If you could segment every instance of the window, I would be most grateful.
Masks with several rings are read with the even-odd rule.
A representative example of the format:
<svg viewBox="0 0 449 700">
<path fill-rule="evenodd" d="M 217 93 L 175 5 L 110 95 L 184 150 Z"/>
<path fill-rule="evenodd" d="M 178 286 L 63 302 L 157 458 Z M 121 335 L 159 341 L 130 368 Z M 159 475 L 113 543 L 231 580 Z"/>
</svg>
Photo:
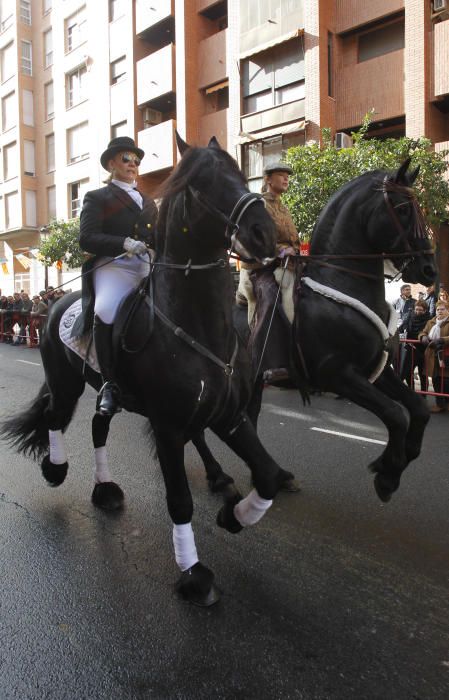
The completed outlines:
<svg viewBox="0 0 449 700">
<path fill-rule="evenodd" d="M 54 117 L 54 95 L 53 82 L 49 82 L 44 85 L 45 104 L 45 108 L 46 120 L 48 120 Z"/>
<path fill-rule="evenodd" d="M 31 0 L 20 0 L 20 19 L 24 24 L 31 25 Z"/>
<path fill-rule="evenodd" d="M 53 45 L 52 30 L 50 29 L 44 33 L 44 68 L 47 68 L 53 64 Z"/>
<path fill-rule="evenodd" d="M 87 188 L 88 180 L 83 180 L 85 181 L 80 181 L 69 184 L 68 188 L 69 192 L 69 216 L 72 218 L 78 217 L 80 213 L 84 194 Z"/>
<path fill-rule="evenodd" d="M 17 122 L 17 110 L 15 96 L 15 92 L 11 92 L 2 99 L 2 129 L 4 132 L 11 128 L 15 126 Z"/>
<path fill-rule="evenodd" d="M 7 229 L 18 228 L 20 224 L 21 217 L 20 216 L 20 204 L 19 195 L 17 191 L 5 194 L 5 225 Z"/>
<path fill-rule="evenodd" d="M 126 79 L 126 56 L 123 56 L 110 64 L 110 79 L 111 85 L 115 84 L 122 80 Z"/>
<path fill-rule="evenodd" d="M 4 162 L 4 179 L 7 180 L 16 177 L 18 174 L 18 160 L 17 143 L 13 142 L 5 146 L 3 150 Z"/>
<path fill-rule="evenodd" d="M 52 7 L 52 0 L 43 0 L 43 13 L 44 15 L 51 11 Z"/>
<path fill-rule="evenodd" d="M 53 133 L 46 136 L 46 160 L 47 172 L 51 172 L 55 170 L 55 136 Z"/>
<path fill-rule="evenodd" d="M 87 68 L 84 65 L 66 76 L 66 107 L 69 108 L 81 102 L 86 99 Z"/>
<path fill-rule="evenodd" d="M 32 227 L 36 227 L 37 223 L 36 206 L 36 192 L 33 190 L 25 190 L 25 221 L 26 225 Z"/>
<path fill-rule="evenodd" d="M 31 90 L 23 89 L 22 92 L 23 119 L 23 123 L 28 126 L 34 126 L 34 108 L 33 93 Z"/>
<path fill-rule="evenodd" d="M 304 144 L 304 132 L 294 132 L 259 141 L 253 141 L 248 143 L 243 146 L 243 169 L 249 181 L 249 187 L 251 191 L 260 192 L 262 185 L 263 168 L 268 164 L 281 159 L 283 152 L 292 146 Z"/>
<path fill-rule="evenodd" d="M 358 42 L 358 60 L 361 62 L 404 48 L 405 44 L 405 24 L 403 19 L 366 33 L 360 35 Z"/>
<path fill-rule="evenodd" d="M 125 14 L 125 5 L 124 0 L 109 0 L 109 21 L 112 22 Z"/>
<path fill-rule="evenodd" d="M 85 122 L 67 130 L 68 163 L 73 163 L 88 157 L 89 153 L 88 146 L 88 123 Z"/>
<path fill-rule="evenodd" d="M 21 70 L 23 74 L 31 76 L 32 74 L 32 44 L 30 41 L 22 40 L 21 43 Z"/>
<path fill-rule="evenodd" d="M 82 6 L 76 13 L 66 20 L 65 25 L 65 30 L 66 52 L 69 52 L 86 41 L 87 29 L 86 8 Z"/>
<path fill-rule="evenodd" d="M 244 109 L 244 113 L 255 112 L 292 101 L 303 99 L 305 95 L 304 51 L 299 40 L 291 40 L 269 51 L 262 52 L 242 62 Z"/>
<path fill-rule="evenodd" d="M 120 136 L 127 136 L 128 134 L 127 125 L 127 121 L 122 121 L 122 122 L 111 125 L 111 139 Z"/>
<path fill-rule="evenodd" d="M 35 145 L 34 141 L 24 140 L 23 144 L 24 152 L 24 171 L 25 175 L 35 176 Z"/>
<path fill-rule="evenodd" d="M 16 69 L 16 60 L 15 47 L 14 42 L 12 42 L 4 47 L 1 52 L 1 81 L 4 82 L 10 78 L 15 75 Z"/>
<path fill-rule="evenodd" d="M 13 24 L 15 8 L 15 2 L 12 0 L 3 0 L 0 4 L 0 31 L 2 32 L 9 28 Z"/>
<path fill-rule="evenodd" d="M 56 218 L 56 186 L 51 186 L 47 188 L 47 221 L 49 222 Z"/>
</svg>

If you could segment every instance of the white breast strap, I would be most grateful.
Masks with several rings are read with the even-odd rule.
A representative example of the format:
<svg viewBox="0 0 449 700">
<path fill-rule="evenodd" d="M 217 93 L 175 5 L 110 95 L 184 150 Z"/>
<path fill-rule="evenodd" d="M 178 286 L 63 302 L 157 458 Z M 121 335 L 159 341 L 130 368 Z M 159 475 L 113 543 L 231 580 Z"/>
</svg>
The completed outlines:
<svg viewBox="0 0 449 700">
<path fill-rule="evenodd" d="M 386 303 L 389 308 L 389 315 L 388 326 L 384 324 L 380 317 L 367 306 L 358 300 L 337 290 L 321 284 L 317 282 L 309 277 L 303 277 L 301 281 L 315 292 L 331 299 L 339 303 L 352 307 L 364 316 L 375 326 L 381 335 L 384 342 L 394 335 L 397 329 L 398 314 L 391 304 Z M 380 376 L 386 364 L 388 358 L 388 354 L 385 350 L 378 366 L 368 380 L 372 383 Z"/>
</svg>

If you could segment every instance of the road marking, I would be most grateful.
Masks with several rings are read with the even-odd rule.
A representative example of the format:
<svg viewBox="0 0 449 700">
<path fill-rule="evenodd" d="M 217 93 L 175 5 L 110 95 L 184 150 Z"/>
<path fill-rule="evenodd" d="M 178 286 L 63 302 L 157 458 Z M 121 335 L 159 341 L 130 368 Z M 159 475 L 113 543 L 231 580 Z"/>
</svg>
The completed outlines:
<svg viewBox="0 0 449 700">
<path fill-rule="evenodd" d="M 385 445 L 388 444 L 384 441 L 364 437 L 346 433 L 324 429 L 316 427 L 312 427 L 311 430 L 314 431 L 321 432 L 341 437 L 345 437 L 351 439 L 377 444 Z"/>
<path fill-rule="evenodd" d="M 20 360 L 16 360 L 17 362 L 21 362 L 27 364 L 38 366 L 42 366 L 41 365 L 40 363 L 35 363 L 30 361 Z"/>
</svg>

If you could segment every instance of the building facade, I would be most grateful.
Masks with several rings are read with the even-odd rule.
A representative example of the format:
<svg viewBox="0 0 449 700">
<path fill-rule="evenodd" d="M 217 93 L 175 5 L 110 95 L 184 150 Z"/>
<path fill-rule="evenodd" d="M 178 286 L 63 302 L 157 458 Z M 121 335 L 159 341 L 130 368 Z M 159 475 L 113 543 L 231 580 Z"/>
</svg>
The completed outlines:
<svg viewBox="0 0 449 700">
<path fill-rule="evenodd" d="M 260 189 L 263 167 L 290 146 L 320 139 L 321 128 L 328 127 L 344 146 L 367 112 L 374 109 L 372 136 L 428 136 L 438 151 L 449 147 L 449 0 L 192 0 L 0 0 L 0 97 L 1 101 L 0 244 L 0 288 L 4 294 L 23 288 L 34 293 L 43 286 L 43 269 L 33 255 L 50 219 L 78 216 L 85 190 L 99 187 L 107 175 L 98 161 L 111 136 L 131 134 L 146 154 L 140 168 L 140 188 L 153 194 L 177 162 L 175 127 L 188 142 L 205 146 L 212 135 L 240 162 L 254 191 Z M 441 237 L 441 277 L 449 284 L 448 228 Z M 72 278 L 74 273 L 50 270 L 50 284 Z"/>
</svg>

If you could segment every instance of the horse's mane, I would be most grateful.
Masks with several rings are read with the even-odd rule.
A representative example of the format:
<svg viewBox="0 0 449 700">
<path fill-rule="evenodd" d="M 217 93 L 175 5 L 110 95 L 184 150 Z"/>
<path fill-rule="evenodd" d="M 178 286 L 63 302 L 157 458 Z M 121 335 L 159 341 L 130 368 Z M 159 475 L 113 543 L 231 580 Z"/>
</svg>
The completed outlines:
<svg viewBox="0 0 449 700">
<path fill-rule="evenodd" d="M 159 212 L 158 231 L 165 231 L 165 224 L 169 205 L 174 196 L 185 190 L 188 185 L 192 185 L 196 178 L 203 176 L 207 173 L 207 181 L 208 189 L 214 189 L 219 175 L 223 177 L 223 165 L 237 179 L 243 184 L 247 183 L 246 179 L 235 160 L 224 150 L 213 147 L 190 147 L 184 154 L 176 167 L 170 175 L 162 184 L 156 195 L 162 198 Z"/>
</svg>

